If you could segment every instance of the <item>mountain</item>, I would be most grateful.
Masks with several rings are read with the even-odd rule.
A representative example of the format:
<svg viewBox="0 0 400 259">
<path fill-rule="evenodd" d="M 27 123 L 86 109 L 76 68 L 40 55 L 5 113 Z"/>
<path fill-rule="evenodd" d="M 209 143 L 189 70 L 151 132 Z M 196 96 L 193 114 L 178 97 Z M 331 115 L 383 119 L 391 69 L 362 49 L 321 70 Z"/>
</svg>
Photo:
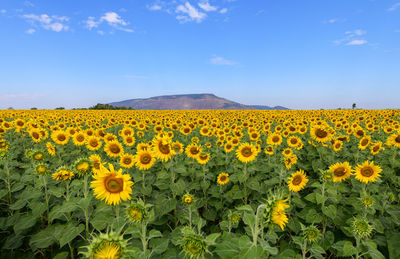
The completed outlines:
<svg viewBox="0 0 400 259">
<path fill-rule="evenodd" d="M 262 105 L 246 105 L 231 101 L 224 98 L 217 97 L 213 94 L 185 94 L 183 95 L 172 95 L 160 96 L 142 99 L 133 99 L 117 102 L 113 102 L 108 104 L 116 107 L 120 107 L 124 106 L 139 110 L 175 110 L 208 109 L 226 109 L 237 110 L 246 109 L 269 110 L 275 109 L 284 110 L 288 108 L 280 106 L 271 107 Z"/>
</svg>

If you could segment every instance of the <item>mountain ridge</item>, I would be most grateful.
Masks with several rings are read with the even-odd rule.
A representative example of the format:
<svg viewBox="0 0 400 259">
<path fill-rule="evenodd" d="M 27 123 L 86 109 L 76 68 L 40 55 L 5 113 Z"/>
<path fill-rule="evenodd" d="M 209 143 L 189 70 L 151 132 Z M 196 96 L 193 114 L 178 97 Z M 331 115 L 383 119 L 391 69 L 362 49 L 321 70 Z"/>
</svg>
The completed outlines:
<svg viewBox="0 0 400 259">
<path fill-rule="evenodd" d="M 186 94 L 168 95 L 156 96 L 148 98 L 142 98 L 130 99 L 117 102 L 112 102 L 107 104 L 117 107 L 121 107 L 124 106 L 139 110 L 190 110 L 194 109 L 198 110 L 207 109 L 214 109 L 247 110 L 251 109 L 258 110 L 287 110 L 288 108 L 281 106 L 272 107 L 264 105 L 246 105 L 223 98 L 210 93 L 203 93 L 199 94 Z"/>
</svg>

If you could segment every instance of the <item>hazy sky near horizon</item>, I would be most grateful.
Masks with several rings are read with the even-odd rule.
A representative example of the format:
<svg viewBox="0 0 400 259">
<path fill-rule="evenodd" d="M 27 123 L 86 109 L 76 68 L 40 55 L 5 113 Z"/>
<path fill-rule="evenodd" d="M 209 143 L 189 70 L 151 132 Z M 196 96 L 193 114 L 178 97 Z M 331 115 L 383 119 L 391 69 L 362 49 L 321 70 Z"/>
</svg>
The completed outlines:
<svg viewBox="0 0 400 259">
<path fill-rule="evenodd" d="M 23 108 L 88 107 L 95 104 L 173 94 L 211 93 L 243 104 L 278 105 L 296 109 L 349 108 L 355 102 L 359 108 L 400 108 L 400 0 L 189 0 L 113 0 L 60 1 L 46 0 L 0 0 L 0 108 Z"/>
</svg>

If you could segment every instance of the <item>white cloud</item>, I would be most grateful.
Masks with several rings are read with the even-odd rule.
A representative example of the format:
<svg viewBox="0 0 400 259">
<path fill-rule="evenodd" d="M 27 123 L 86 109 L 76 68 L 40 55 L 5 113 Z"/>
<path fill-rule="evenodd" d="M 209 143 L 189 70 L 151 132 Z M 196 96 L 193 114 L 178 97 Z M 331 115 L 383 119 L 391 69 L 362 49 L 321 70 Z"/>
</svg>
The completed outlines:
<svg viewBox="0 0 400 259">
<path fill-rule="evenodd" d="M 126 24 L 128 23 L 121 19 L 121 18 L 117 13 L 113 12 L 107 12 L 100 18 L 100 22 L 106 21 L 107 22 L 111 25 L 117 25 L 119 24 L 124 26 L 128 25 Z"/>
<path fill-rule="evenodd" d="M 178 5 L 176 8 L 175 12 L 178 13 L 183 13 L 183 15 L 179 15 L 175 17 L 179 20 L 179 21 L 183 23 L 191 21 L 194 21 L 198 23 L 202 22 L 207 16 L 206 14 L 199 11 L 188 2 L 186 2 L 185 5 Z"/>
<path fill-rule="evenodd" d="M 32 29 L 29 29 L 25 32 L 28 34 L 32 34 L 36 32 L 36 30 L 31 28 Z"/>
<path fill-rule="evenodd" d="M 5 14 L 7 11 L 5 9 L 1 9 L 0 12 L 0 13 Z"/>
<path fill-rule="evenodd" d="M 400 2 L 398 2 L 393 5 L 388 9 L 386 10 L 389 11 L 393 11 L 397 10 L 400 6 Z"/>
<path fill-rule="evenodd" d="M 335 19 L 332 19 L 328 20 L 328 23 L 335 23 L 339 20 Z"/>
<path fill-rule="evenodd" d="M 96 32 L 100 35 L 104 35 L 104 31 L 99 30 Z"/>
<path fill-rule="evenodd" d="M 162 6 L 157 4 L 154 4 L 149 6 L 148 4 L 147 8 L 152 11 L 157 11 L 162 9 Z"/>
<path fill-rule="evenodd" d="M 363 45 L 367 43 L 367 40 L 363 39 L 361 36 L 365 35 L 367 33 L 365 30 L 357 29 L 356 30 L 348 31 L 345 32 L 345 36 L 346 35 L 344 38 L 333 41 L 334 44 L 339 45 L 343 44 L 348 46 Z"/>
<path fill-rule="evenodd" d="M 236 62 L 229 60 L 219 56 L 215 56 L 211 58 L 209 62 L 214 65 L 223 65 L 232 66 L 237 64 Z"/>
<path fill-rule="evenodd" d="M 199 3 L 198 2 L 198 6 L 202 9 L 207 12 L 214 11 L 215 11 L 219 8 L 216 6 L 211 6 L 209 2 L 207 1 L 209 0 L 204 0 Z"/>
<path fill-rule="evenodd" d="M 60 32 L 64 30 L 66 31 L 70 28 L 66 25 L 62 23 L 69 21 L 69 18 L 65 16 L 60 16 L 54 15 L 50 16 L 46 14 L 37 15 L 33 14 L 26 14 L 22 16 L 22 17 L 26 19 L 32 23 L 32 24 L 39 23 L 40 26 L 47 30 L 51 30 L 56 32 Z"/>
<path fill-rule="evenodd" d="M 221 14 L 223 14 L 227 13 L 228 9 L 226 8 L 222 8 L 220 11 Z"/>
<path fill-rule="evenodd" d="M 351 46 L 352 45 L 363 45 L 367 43 L 367 41 L 365 40 L 353 40 L 349 42 L 345 45 Z"/>
<path fill-rule="evenodd" d="M 99 25 L 105 22 L 116 29 L 119 30 L 127 32 L 134 32 L 134 30 L 132 29 L 126 28 L 122 26 L 127 26 L 129 23 L 125 21 L 121 18 L 121 16 L 114 12 L 107 12 L 97 20 L 96 19 L 96 18 L 91 16 L 85 21 L 84 22 L 89 30 L 99 27 Z M 98 30 L 99 35 L 104 35 L 104 32 L 102 31 L 101 30 L 100 34 Z"/>
<path fill-rule="evenodd" d="M 132 79 L 147 79 L 148 77 L 147 76 L 133 75 L 124 75 L 125 78 Z"/>
</svg>

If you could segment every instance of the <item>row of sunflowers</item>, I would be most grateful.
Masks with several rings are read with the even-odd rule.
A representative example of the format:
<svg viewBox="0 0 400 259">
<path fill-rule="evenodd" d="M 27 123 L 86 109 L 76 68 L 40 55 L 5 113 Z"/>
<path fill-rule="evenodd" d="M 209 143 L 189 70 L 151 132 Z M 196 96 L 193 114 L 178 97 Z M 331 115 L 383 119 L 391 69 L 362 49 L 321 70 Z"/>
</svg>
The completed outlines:
<svg viewBox="0 0 400 259">
<path fill-rule="evenodd" d="M 400 230 L 400 110 L 250 111 L 194 110 L 188 111 L 102 111 L 78 110 L 56 111 L 46 110 L 2 110 L 0 114 L 0 145 L 1 257 L 16 258 L 324 258 L 399 258 Z"/>
</svg>

